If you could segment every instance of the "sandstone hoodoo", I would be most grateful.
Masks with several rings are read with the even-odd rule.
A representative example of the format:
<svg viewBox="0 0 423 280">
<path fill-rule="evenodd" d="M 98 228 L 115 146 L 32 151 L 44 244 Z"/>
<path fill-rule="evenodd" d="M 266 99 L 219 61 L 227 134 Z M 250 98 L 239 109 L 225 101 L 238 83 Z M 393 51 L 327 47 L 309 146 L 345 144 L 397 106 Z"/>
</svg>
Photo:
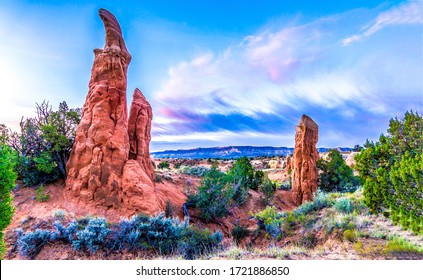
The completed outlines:
<svg viewBox="0 0 423 280">
<path fill-rule="evenodd" d="M 296 132 L 294 153 L 292 159 L 292 190 L 293 200 L 299 205 L 307 201 L 312 201 L 314 193 L 317 191 L 318 175 L 316 164 L 319 156 L 316 146 L 318 139 L 318 126 L 310 117 L 303 115 L 298 126 L 295 127 Z"/>
<path fill-rule="evenodd" d="M 135 91 L 128 125 L 128 115 L 126 97 L 127 75 L 127 68 L 131 60 L 131 56 L 126 48 L 117 19 L 108 11 L 100 9 L 99 14 L 106 30 L 106 41 L 104 49 L 96 49 L 87 98 L 83 107 L 82 119 L 77 129 L 75 141 L 67 166 L 67 177 L 66 184 L 67 196 L 71 199 L 108 207 L 123 207 L 137 211 L 154 213 L 157 209 L 153 179 L 154 171 L 149 154 L 149 148 L 152 113 L 151 107 L 139 90 Z"/>
<path fill-rule="evenodd" d="M 129 142 L 130 144 L 129 159 L 133 159 L 139 162 L 151 180 L 154 180 L 154 169 L 150 158 L 149 145 L 151 138 L 151 133 L 152 109 L 150 105 L 139 89 L 136 89 L 134 92 L 129 116 L 128 127 Z"/>
</svg>

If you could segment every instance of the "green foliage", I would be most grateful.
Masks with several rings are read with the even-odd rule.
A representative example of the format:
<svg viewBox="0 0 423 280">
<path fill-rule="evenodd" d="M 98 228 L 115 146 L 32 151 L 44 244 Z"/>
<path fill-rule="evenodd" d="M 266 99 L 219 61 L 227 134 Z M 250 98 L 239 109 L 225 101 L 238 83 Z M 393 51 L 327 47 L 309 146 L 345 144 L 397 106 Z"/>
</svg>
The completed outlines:
<svg viewBox="0 0 423 280">
<path fill-rule="evenodd" d="M 231 230 L 231 234 L 232 236 L 236 241 L 238 243 L 243 239 L 249 235 L 249 231 L 247 227 L 243 226 L 242 226 L 238 224 L 236 227 Z"/>
<path fill-rule="evenodd" d="M 240 189 L 245 189 L 249 188 L 250 189 L 257 190 L 262 181 L 264 174 L 262 171 L 255 172 L 254 169 L 249 160 L 246 156 L 236 159 L 235 163 L 229 172 L 229 174 L 235 184 L 240 184 Z"/>
<path fill-rule="evenodd" d="M 30 259 L 34 258 L 46 243 L 60 241 L 66 243 L 71 244 L 74 250 L 82 250 L 88 253 L 94 253 L 101 249 L 106 252 L 116 252 L 144 250 L 152 250 L 160 255 L 181 254 L 187 259 L 192 259 L 202 254 L 211 252 L 218 247 L 223 237 L 220 231 L 212 233 L 207 229 L 203 230 L 195 227 L 191 227 L 185 222 L 181 222 L 176 219 L 164 218 L 163 214 L 152 217 L 142 215 L 136 216 L 129 220 L 122 220 L 117 224 L 113 225 L 109 225 L 104 218 L 87 218 L 79 220 L 74 220 L 65 227 L 61 221 L 55 221 L 54 226 L 55 230 L 39 230 L 23 233 L 22 229 L 17 231 L 17 248 L 20 255 Z"/>
<path fill-rule="evenodd" d="M 37 116 L 33 118 L 22 119 L 20 124 L 21 130 L 21 134 L 13 133 L 9 140 L 12 146 L 18 153 L 18 158 L 17 171 L 26 186 L 30 186 L 55 180 L 60 177 L 66 179 L 66 163 L 69 157 L 75 136 L 76 132 L 76 128 L 80 121 L 81 109 L 69 109 L 65 102 L 61 102 L 57 111 L 53 111 L 47 102 L 44 101 L 36 106 Z"/>
<path fill-rule="evenodd" d="M 348 241 L 353 243 L 357 242 L 357 235 L 356 231 L 351 229 L 348 229 L 343 232 L 343 236 L 344 240 L 348 240 Z"/>
<path fill-rule="evenodd" d="M 10 135 L 9 131 L 5 125 L 4 124 L 0 124 L 0 145 L 7 145 L 8 141 L 9 141 Z"/>
<path fill-rule="evenodd" d="M 265 176 L 264 172 L 260 171 L 255 171 L 248 158 L 244 156 L 236 160 L 236 161 L 232 168 L 229 170 L 228 175 L 231 182 L 234 187 L 235 191 L 233 199 L 236 205 L 243 205 L 248 198 L 249 189 L 258 190 L 259 186 L 264 182 Z"/>
<path fill-rule="evenodd" d="M 385 252 L 388 253 L 416 253 L 423 254 L 423 248 L 415 245 L 412 243 L 407 241 L 402 238 L 397 237 L 393 237 L 388 242 L 385 248 Z"/>
<path fill-rule="evenodd" d="M 181 171 L 181 172 L 185 174 L 192 175 L 196 176 L 201 177 L 205 176 L 210 170 L 210 169 L 204 166 L 192 166 L 194 167 L 188 166 L 184 166 Z"/>
<path fill-rule="evenodd" d="M 52 235 L 51 231 L 45 230 L 37 229 L 33 232 L 29 232 L 25 234 L 23 232 L 20 228 L 17 231 L 18 240 L 17 238 L 17 245 L 18 251 L 20 255 L 27 258 L 32 259 L 38 254 L 46 243 L 51 239 Z"/>
<path fill-rule="evenodd" d="M 280 190 L 285 190 L 289 191 L 292 190 L 292 182 L 290 179 L 289 181 L 285 181 L 281 183 L 281 185 L 277 188 Z"/>
<path fill-rule="evenodd" d="M 36 194 L 35 198 L 37 202 L 45 202 L 49 200 L 50 195 L 45 192 L 44 185 L 40 185 L 36 190 Z"/>
<path fill-rule="evenodd" d="M 155 181 L 159 183 L 162 183 L 163 181 L 163 177 L 159 174 L 155 174 Z"/>
<path fill-rule="evenodd" d="M 159 163 L 158 166 L 159 169 L 170 169 L 170 166 L 168 162 L 167 161 L 163 161 Z"/>
<path fill-rule="evenodd" d="M 0 232 L 0 260 L 2 260 L 6 252 L 6 245 L 4 241 L 4 236 L 3 232 Z"/>
<path fill-rule="evenodd" d="M 166 201 L 165 210 L 165 217 L 168 218 L 173 217 L 175 209 L 175 207 L 170 200 L 168 200 Z"/>
<path fill-rule="evenodd" d="M 253 216 L 258 220 L 258 225 L 260 229 L 263 229 L 268 233 L 274 238 L 280 238 L 281 236 L 282 231 L 281 230 L 281 226 L 284 220 L 283 221 L 283 216 L 281 213 L 277 212 L 275 208 L 273 207 L 267 206 L 264 210 L 257 213 Z"/>
<path fill-rule="evenodd" d="M 276 190 L 276 184 L 272 182 L 269 178 L 266 177 L 263 181 L 259 188 L 259 189 L 263 194 L 263 198 L 266 205 L 269 204 L 270 201 L 273 197 Z"/>
<path fill-rule="evenodd" d="M 348 166 L 346 164 L 342 157 L 342 154 L 338 151 L 334 149 L 329 151 L 328 157 L 328 161 L 321 158 L 317 162 L 317 167 L 323 172 L 320 174 L 319 187 L 320 189 L 327 192 L 354 192 L 358 187 L 360 183 L 358 177 L 353 175 L 353 170 Z"/>
<path fill-rule="evenodd" d="M 1 236 L 0 241 L 0 249 L 4 247 L 3 232 L 10 223 L 14 214 L 13 199 L 11 195 L 11 189 L 15 186 L 15 182 L 17 175 L 14 169 L 15 164 L 16 160 L 16 156 L 10 147 L 4 144 L 0 144 L 0 232 Z M 4 251 L 0 250 L 0 259 L 2 259 Z"/>
<path fill-rule="evenodd" d="M 351 213 L 353 209 L 352 205 L 352 201 L 348 198 L 342 197 L 335 202 L 334 207 L 336 210 L 342 213 L 347 213 L 345 214 Z"/>
<path fill-rule="evenodd" d="M 229 184 L 228 180 L 228 176 L 217 169 L 212 167 L 210 171 L 205 175 L 202 181 L 201 186 L 199 186 L 197 194 L 191 199 L 195 204 L 201 211 L 200 217 L 206 221 L 211 221 L 211 220 L 226 216 L 229 212 L 228 209 L 231 205 L 231 202 L 234 195 L 234 188 Z"/>
<path fill-rule="evenodd" d="M 406 229 L 410 229 L 416 234 L 423 234 L 423 154 L 422 150 L 423 144 L 423 118 L 417 113 L 411 111 L 406 113 L 402 120 L 395 118 L 390 121 L 387 135 L 381 135 L 378 142 L 366 142 L 362 151 L 355 156 L 356 164 L 356 168 L 359 172 L 364 184 L 364 188 L 363 192 L 366 204 L 372 213 L 383 213 L 389 216 L 395 224 L 399 224 Z"/>
<path fill-rule="evenodd" d="M 254 171 L 254 170 L 248 158 L 244 157 L 237 160 L 228 173 L 221 172 L 216 166 L 212 166 L 212 168 L 205 173 L 200 186 L 196 194 L 189 197 L 188 205 L 198 207 L 201 211 L 200 217 L 204 220 L 209 221 L 214 220 L 225 216 L 229 214 L 229 208 L 243 205 L 247 200 L 249 196 L 249 190 L 254 189 L 258 190 L 258 187 L 263 192 L 266 203 L 270 200 L 274 193 L 276 187 L 267 177 L 262 171 Z M 189 168 L 190 172 L 195 168 Z M 186 173 L 189 171 L 182 171 Z"/>
</svg>

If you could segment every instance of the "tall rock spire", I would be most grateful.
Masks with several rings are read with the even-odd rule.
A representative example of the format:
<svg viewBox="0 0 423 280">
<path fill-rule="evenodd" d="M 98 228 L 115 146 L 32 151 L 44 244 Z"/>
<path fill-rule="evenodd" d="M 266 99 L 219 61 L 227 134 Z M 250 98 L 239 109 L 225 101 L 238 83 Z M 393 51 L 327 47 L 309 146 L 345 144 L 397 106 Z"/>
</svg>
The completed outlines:
<svg viewBox="0 0 423 280">
<path fill-rule="evenodd" d="M 129 159 L 134 159 L 139 162 L 151 180 L 154 180 L 154 169 L 150 158 L 149 145 L 151 139 L 151 135 L 152 109 L 150 105 L 139 89 L 135 89 L 133 94 L 128 123 L 128 131 L 130 147 L 129 154 Z"/>
<path fill-rule="evenodd" d="M 316 164 L 319 156 L 316 146 L 318 139 L 318 126 L 310 117 L 303 115 L 298 126 L 295 127 L 296 132 L 294 153 L 292 159 L 293 170 L 292 173 L 292 193 L 294 201 L 299 205 L 307 201 L 312 201 L 314 193 L 317 191 L 318 175 Z"/>
<path fill-rule="evenodd" d="M 67 166 L 66 192 L 69 198 L 108 207 L 123 207 L 137 211 L 153 212 L 157 209 L 142 209 L 138 206 L 146 204 L 139 202 L 147 199 L 148 208 L 156 207 L 151 203 L 155 203 L 155 192 L 153 180 L 154 171 L 151 165 L 149 154 L 149 148 L 152 113 L 151 108 L 141 93 L 134 94 L 135 99 L 133 103 L 134 111 L 131 115 L 130 128 L 128 132 L 128 118 L 126 97 L 127 77 L 127 70 L 131 57 L 125 45 L 119 24 L 114 16 L 104 9 L 100 9 L 99 14 L 105 28 L 106 38 L 104 49 L 94 49 L 95 56 L 92 68 L 88 94 L 83 109 L 81 121 L 77 129 L 75 141 Z M 139 164 L 128 161 L 131 148 L 131 155 Z M 133 136 L 130 146 L 129 135 Z M 133 166 L 138 166 L 135 173 Z M 127 170 L 126 175 L 122 174 Z"/>
</svg>

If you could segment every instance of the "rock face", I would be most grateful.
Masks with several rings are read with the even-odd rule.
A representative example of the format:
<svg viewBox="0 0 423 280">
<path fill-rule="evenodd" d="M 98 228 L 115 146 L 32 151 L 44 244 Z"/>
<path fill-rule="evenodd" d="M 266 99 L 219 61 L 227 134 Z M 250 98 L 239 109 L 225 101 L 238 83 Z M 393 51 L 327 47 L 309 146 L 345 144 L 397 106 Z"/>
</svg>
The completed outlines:
<svg viewBox="0 0 423 280">
<path fill-rule="evenodd" d="M 131 57 L 125 46 L 120 27 L 115 17 L 108 11 L 100 8 L 99 13 L 105 27 L 106 35 L 106 41 L 104 49 L 94 49 L 95 55 L 87 98 L 83 107 L 82 118 L 76 132 L 76 137 L 70 157 L 67 163 L 67 170 L 66 191 L 68 198 L 107 207 L 123 207 L 130 209 L 148 212 L 154 212 L 150 203 L 155 203 L 153 176 L 154 172 L 149 155 L 149 148 L 152 113 L 151 108 L 139 90 L 134 93 L 134 99 L 128 128 L 128 118 L 126 98 L 127 70 Z M 148 200 L 148 210 L 140 201 Z"/>
<path fill-rule="evenodd" d="M 133 94 L 132 105 L 131 103 L 128 125 L 128 131 L 130 147 L 129 154 L 129 158 L 138 161 L 152 181 L 154 180 L 154 169 L 150 158 L 149 145 L 151 138 L 150 132 L 151 130 L 152 112 L 152 108 L 139 89 L 136 89 Z"/>
<path fill-rule="evenodd" d="M 313 201 L 313 194 L 317 191 L 318 175 L 316 165 L 319 155 L 316 146 L 318 139 L 318 126 L 310 117 L 303 115 L 298 126 L 296 126 L 295 147 L 292 159 L 292 164 L 293 168 L 292 173 L 292 193 L 294 201 L 299 205 L 307 201 Z"/>
<path fill-rule="evenodd" d="M 290 155 L 289 154 L 286 158 L 286 172 L 287 176 L 290 176 L 292 171 L 292 159 Z"/>
</svg>

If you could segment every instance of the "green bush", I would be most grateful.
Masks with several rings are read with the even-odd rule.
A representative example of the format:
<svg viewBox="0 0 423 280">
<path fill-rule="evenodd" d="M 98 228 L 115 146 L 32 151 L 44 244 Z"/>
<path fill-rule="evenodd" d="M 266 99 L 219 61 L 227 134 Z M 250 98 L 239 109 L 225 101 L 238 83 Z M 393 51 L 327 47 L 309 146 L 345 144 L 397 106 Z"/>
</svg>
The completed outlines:
<svg viewBox="0 0 423 280">
<path fill-rule="evenodd" d="M 24 233 L 21 229 L 17 230 L 17 245 L 18 253 L 23 257 L 31 259 L 35 257 L 47 242 L 54 242 L 58 241 L 71 244 L 74 250 L 82 250 L 88 253 L 94 253 L 101 249 L 104 252 L 117 252 L 145 250 L 152 250 L 160 255 L 181 254 L 187 259 L 192 259 L 202 254 L 209 253 L 216 249 L 223 239 L 223 235 L 219 231 L 212 233 L 207 229 L 203 230 L 196 227 L 191 227 L 185 222 L 181 222 L 176 219 L 164 218 L 163 214 L 151 217 L 142 215 L 133 217 L 129 220 L 122 220 L 117 224 L 109 225 L 104 218 L 87 218 L 79 220 L 73 220 L 65 227 L 61 221 L 56 220 L 54 223 L 55 230 L 42 230 L 38 229 L 32 232 L 28 232 Z"/>
<path fill-rule="evenodd" d="M 242 226 L 238 224 L 236 227 L 231 230 L 231 234 L 232 236 L 236 241 L 238 243 L 243 239 L 249 235 L 249 231 L 247 227 L 243 226 Z"/>
<path fill-rule="evenodd" d="M 184 166 L 181 170 L 181 172 L 189 175 L 193 175 L 195 176 L 202 177 L 206 175 L 210 170 L 210 169 L 204 166 L 192 166 L 194 167 L 188 166 Z"/>
<path fill-rule="evenodd" d="M 353 243 L 357 242 L 358 238 L 357 240 L 357 234 L 355 230 L 348 229 L 344 231 L 343 236 L 344 240 L 348 240 L 348 241 Z"/>
<path fill-rule="evenodd" d="M 235 191 L 233 199 L 236 205 L 242 205 L 248 200 L 249 189 L 258 190 L 259 187 L 263 182 L 266 176 L 263 171 L 255 171 L 248 158 L 244 156 L 236 160 L 236 161 L 232 168 L 229 170 L 228 175 L 232 184 L 234 187 Z"/>
<path fill-rule="evenodd" d="M 356 168 L 359 172 L 364 184 L 363 194 L 365 198 L 365 202 L 372 213 L 383 213 L 389 216 L 395 224 L 399 224 L 406 229 L 410 229 L 416 234 L 423 234 L 423 154 L 422 150 L 423 144 L 423 118 L 417 113 L 411 112 L 406 112 L 405 117 L 401 120 L 395 118 L 390 121 L 387 135 L 381 135 L 378 142 L 373 143 L 369 141 L 365 142 L 364 149 L 355 157 L 356 163 Z"/>
<path fill-rule="evenodd" d="M 284 217 L 281 213 L 277 212 L 275 208 L 273 207 L 267 206 L 264 210 L 257 213 L 253 216 L 258 220 L 258 223 L 259 229 L 263 229 L 274 238 L 280 238 L 281 236 L 282 231 L 281 230 L 281 226 L 284 221 L 283 217 Z"/>
<path fill-rule="evenodd" d="M 36 194 L 35 198 L 37 202 L 45 202 L 49 200 L 50 195 L 45 192 L 44 185 L 40 185 L 36 190 Z"/>
<path fill-rule="evenodd" d="M 319 188 L 324 191 L 329 192 L 353 192 L 357 189 L 360 184 L 359 178 L 353 175 L 353 170 L 348 166 L 346 164 L 342 157 L 342 154 L 338 151 L 332 148 L 329 152 L 327 161 L 321 158 L 317 162 L 317 166 L 321 171 L 319 181 Z"/>
<path fill-rule="evenodd" d="M 348 198 L 342 197 L 335 202 L 334 207 L 336 210 L 342 213 L 346 213 L 347 214 L 352 212 L 353 210 L 352 201 Z"/>
<path fill-rule="evenodd" d="M 266 177 L 263 181 L 259 188 L 259 189 L 263 194 L 263 199 L 266 205 L 269 204 L 270 201 L 273 197 L 276 190 L 276 184 Z"/>
<path fill-rule="evenodd" d="M 16 169 L 25 186 L 30 186 L 51 181 L 55 181 L 59 178 L 66 178 L 66 163 L 70 155 L 76 132 L 76 128 L 80 121 L 81 113 L 81 109 L 69 109 L 65 102 L 61 102 L 57 111 L 53 111 L 49 103 L 44 101 L 36 106 L 37 116 L 33 118 L 22 119 L 20 124 L 21 130 L 21 134 L 13 133 L 9 140 L 12 146 L 18 153 L 18 160 Z"/>
<path fill-rule="evenodd" d="M 168 200 L 166 201 L 165 210 L 165 216 L 166 218 L 170 218 L 173 217 L 175 209 L 175 207 L 170 200 Z"/>
<path fill-rule="evenodd" d="M 170 169 L 170 166 L 168 162 L 167 161 L 163 161 L 159 163 L 158 166 L 159 169 Z"/>
<path fill-rule="evenodd" d="M 17 177 L 16 173 L 14 170 L 15 163 L 16 161 L 16 157 L 11 148 L 3 143 L 0 143 L 0 259 L 2 259 L 4 254 L 5 246 L 3 238 L 3 232 L 10 223 L 14 214 L 13 199 L 11 195 L 11 191 L 15 185 L 15 181 Z"/>
<path fill-rule="evenodd" d="M 192 204 L 193 202 L 201 211 L 200 217 L 206 221 L 209 221 L 223 217 L 229 213 L 228 209 L 232 204 L 232 199 L 234 195 L 234 188 L 228 183 L 228 176 L 214 167 L 212 167 L 210 171 L 205 175 L 198 189 L 197 194 L 190 198 Z"/>
</svg>

